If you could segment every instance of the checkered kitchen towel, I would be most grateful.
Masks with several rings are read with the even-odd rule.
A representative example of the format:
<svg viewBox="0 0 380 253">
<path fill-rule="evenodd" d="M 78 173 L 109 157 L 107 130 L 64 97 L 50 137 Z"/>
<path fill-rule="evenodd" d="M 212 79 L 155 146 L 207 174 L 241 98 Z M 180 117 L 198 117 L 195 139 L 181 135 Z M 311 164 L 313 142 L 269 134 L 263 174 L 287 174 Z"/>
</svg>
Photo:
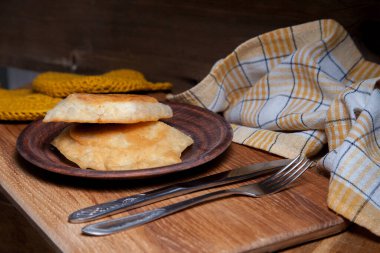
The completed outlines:
<svg viewBox="0 0 380 253">
<path fill-rule="evenodd" d="M 350 220 L 368 228 L 376 234 L 380 236 L 380 92 L 374 85 L 380 77 L 380 66 L 365 60 L 344 28 L 332 20 L 321 20 L 296 26 L 276 30 L 251 39 L 241 45 L 229 55 L 216 63 L 209 74 L 197 85 L 184 93 L 169 97 L 170 100 L 194 104 L 216 112 L 223 112 L 225 117 L 232 125 L 234 132 L 234 142 L 250 146 L 290 158 L 300 154 L 311 156 L 317 154 L 327 142 L 330 152 L 318 163 L 331 171 L 331 178 L 328 199 L 328 206 Z"/>
</svg>

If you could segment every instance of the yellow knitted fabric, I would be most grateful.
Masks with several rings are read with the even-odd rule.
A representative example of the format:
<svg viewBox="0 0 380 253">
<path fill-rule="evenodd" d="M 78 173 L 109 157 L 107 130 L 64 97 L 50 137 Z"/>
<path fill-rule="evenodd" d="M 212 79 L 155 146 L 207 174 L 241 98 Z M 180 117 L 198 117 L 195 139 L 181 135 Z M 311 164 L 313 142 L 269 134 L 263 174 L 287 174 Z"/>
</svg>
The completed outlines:
<svg viewBox="0 0 380 253">
<path fill-rule="evenodd" d="M 84 75 L 54 72 L 50 72 L 42 73 L 33 80 L 32 84 L 35 91 L 54 97 L 64 97 L 74 93 L 120 93 L 133 91 L 160 90 L 167 90 L 172 88 L 172 84 L 166 82 L 164 83 L 154 83 L 147 81 L 141 73 L 137 71 L 125 69 L 108 72 L 102 75 Z"/>
<path fill-rule="evenodd" d="M 50 97 L 43 94 L 33 93 L 32 89 L 28 89 L 10 90 L 0 89 L 0 120 L 34 120 L 40 118 L 44 116 L 48 110 L 52 109 L 61 99 L 57 98 Z"/>
</svg>

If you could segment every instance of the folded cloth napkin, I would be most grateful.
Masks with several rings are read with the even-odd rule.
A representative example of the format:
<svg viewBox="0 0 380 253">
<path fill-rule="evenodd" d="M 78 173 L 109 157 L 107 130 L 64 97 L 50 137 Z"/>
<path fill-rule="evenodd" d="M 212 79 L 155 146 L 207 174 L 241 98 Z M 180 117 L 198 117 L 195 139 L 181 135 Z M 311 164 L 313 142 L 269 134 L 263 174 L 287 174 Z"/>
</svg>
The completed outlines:
<svg viewBox="0 0 380 253">
<path fill-rule="evenodd" d="M 289 158 L 300 154 L 311 156 L 319 153 L 324 145 L 328 142 L 329 151 L 318 164 L 331 172 L 328 200 L 328 206 L 348 219 L 369 229 L 380 236 L 380 111 L 380 92 L 374 85 L 380 77 L 380 66 L 365 60 L 344 28 L 333 20 L 320 20 L 304 24 L 276 30 L 253 38 L 239 46 L 229 55 L 215 64 L 208 75 L 195 87 L 178 95 L 168 96 L 169 100 L 188 103 L 203 107 L 215 112 L 223 112 L 224 117 L 231 123 L 234 133 L 233 141 Z"/>
<path fill-rule="evenodd" d="M 84 75 L 56 72 L 47 72 L 39 75 L 32 81 L 32 86 L 35 91 L 54 97 L 64 97 L 74 93 L 119 93 L 135 91 L 144 91 L 167 90 L 172 88 L 172 84 L 166 82 L 164 83 L 153 83 L 146 80 L 142 73 L 128 69 L 121 69 L 108 72 L 101 75 Z"/>
</svg>

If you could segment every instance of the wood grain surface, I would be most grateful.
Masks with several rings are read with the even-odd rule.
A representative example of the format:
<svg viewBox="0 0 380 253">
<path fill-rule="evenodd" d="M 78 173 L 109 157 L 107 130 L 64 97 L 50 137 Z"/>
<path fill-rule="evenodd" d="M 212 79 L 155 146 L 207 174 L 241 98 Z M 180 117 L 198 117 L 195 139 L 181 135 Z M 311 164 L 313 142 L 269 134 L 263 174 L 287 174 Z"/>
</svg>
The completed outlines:
<svg viewBox="0 0 380 253">
<path fill-rule="evenodd" d="M 328 180 L 312 171 L 306 173 L 298 183 L 288 190 L 265 198 L 257 199 L 246 197 L 235 197 L 223 199 L 195 207 L 137 228 L 110 236 L 100 237 L 83 236 L 80 231 L 83 224 L 71 224 L 67 222 L 67 215 L 80 208 L 113 199 L 153 189 L 176 182 L 206 175 L 252 163 L 278 159 L 272 155 L 232 143 L 229 149 L 215 160 L 191 170 L 163 177 L 137 180 L 110 181 L 75 178 L 52 173 L 38 168 L 23 160 L 17 153 L 15 147 L 17 136 L 26 125 L 12 124 L 1 124 L 0 129 L 0 160 L 2 173 L 0 175 L 1 188 L 14 202 L 17 206 L 55 246 L 57 250 L 65 252 L 204 252 L 224 252 L 271 251 L 336 233 L 345 228 L 346 224 L 343 219 L 327 209 L 326 199 Z M 131 214 L 168 204 L 211 191 L 207 190 L 175 198 L 127 212 Z M 113 217 L 118 217 L 124 214 L 118 214 Z"/>
<path fill-rule="evenodd" d="M 71 124 L 60 122 L 44 123 L 40 120 L 34 122 L 28 125 L 20 135 L 17 142 L 17 150 L 26 160 L 39 167 L 50 171 L 66 175 L 89 178 L 112 179 L 131 179 L 144 178 L 167 174 L 169 173 L 183 171 L 210 161 L 227 149 L 231 142 L 232 138 L 232 130 L 229 124 L 223 117 L 208 110 L 188 104 L 171 103 L 167 102 L 166 104 L 170 105 L 173 111 L 173 117 L 161 120 L 187 135 L 192 137 L 194 143 L 183 152 L 181 156 L 182 162 L 172 165 L 146 169 L 117 171 L 100 171 L 88 169 L 81 169 L 61 155 L 58 150 L 53 148 L 51 144 L 52 140 L 66 127 Z"/>
</svg>

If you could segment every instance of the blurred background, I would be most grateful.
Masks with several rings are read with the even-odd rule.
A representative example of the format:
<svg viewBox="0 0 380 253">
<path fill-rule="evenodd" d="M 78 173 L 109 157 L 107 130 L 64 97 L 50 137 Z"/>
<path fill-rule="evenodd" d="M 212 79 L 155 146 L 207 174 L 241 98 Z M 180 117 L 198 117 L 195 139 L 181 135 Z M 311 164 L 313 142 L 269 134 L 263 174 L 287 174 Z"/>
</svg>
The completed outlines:
<svg viewBox="0 0 380 253">
<path fill-rule="evenodd" d="M 60 0 L 14 0 L 0 2 L 0 80 L 2 87 L 18 87 L 33 79 L 38 72 L 50 70 L 91 74 L 95 74 L 119 68 L 129 68 L 141 71 L 152 81 L 169 81 L 175 84 L 174 93 L 187 88 L 197 83 L 205 76 L 216 61 L 228 54 L 241 43 L 257 35 L 279 28 L 324 18 L 333 18 L 347 29 L 367 59 L 379 62 L 380 57 L 380 16 L 380 1 L 376 0 L 243 0 L 232 1 L 222 0 L 209 1 L 195 0 L 184 1 L 164 0 L 160 1 L 146 0 L 109 0 L 105 1 L 95 0 L 80 0 L 76 1 Z"/>
</svg>

